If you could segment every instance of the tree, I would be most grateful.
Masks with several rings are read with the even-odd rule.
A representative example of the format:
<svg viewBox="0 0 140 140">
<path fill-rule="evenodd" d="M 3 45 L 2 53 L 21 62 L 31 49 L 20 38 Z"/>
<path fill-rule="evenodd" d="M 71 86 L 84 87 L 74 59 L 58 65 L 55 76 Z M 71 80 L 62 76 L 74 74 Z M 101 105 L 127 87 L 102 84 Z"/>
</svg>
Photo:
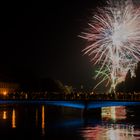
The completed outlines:
<svg viewBox="0 0 140 140">
<path fill-rule="evenodd" d="M 129 93 L 130 91 L 132 93 L 134 89 L 134 88 L 133 84 L 134 85 L 133 81 L 131 77 L 131 71 L 129 70 L 126 75 L 125 80 L 125 92 Z"/>
</svg>

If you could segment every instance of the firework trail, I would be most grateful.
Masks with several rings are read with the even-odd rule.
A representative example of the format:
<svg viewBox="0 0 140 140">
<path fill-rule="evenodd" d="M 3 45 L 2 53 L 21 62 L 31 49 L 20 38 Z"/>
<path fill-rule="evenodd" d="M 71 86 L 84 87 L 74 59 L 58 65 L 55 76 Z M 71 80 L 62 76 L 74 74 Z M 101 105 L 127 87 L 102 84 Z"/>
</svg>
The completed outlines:
<svg viewBox="0 0 140 140">
<path fill-rule="evenodd" d="M 88 41 L 89 45 L 83 50 L 84 54 L 88 54 L 92 59 L 90 60 L 96 65 L 100 65 L 100 69 L 97 72 L 96 78 L 98 77 L 102 77 L 102 80 L 94 87 L 96 87 L 103 82 L 108 80 L 107 84 L 108 83 L 111 83 L 111 90 L 115 91 L 115 88 L 118 83 L 124 80 L 128 70 L 130 70 L 132 76 L 136 76 L 135 75 L 134 71 L 137 64 L 140 59 L 140 8 L 134 6 L 133 3 L 128 0 L 124 2 L 123 0 L 118 1 L 114 2 L 113 0 L 108 2 L 108 6 L 101 9 L 98 9 L 96 14 L 93 17 L 90 23 L 88 23 L 89 27 L 87 32 L 82 32 L 82 35 L 80 36 Z"/>
</svg>

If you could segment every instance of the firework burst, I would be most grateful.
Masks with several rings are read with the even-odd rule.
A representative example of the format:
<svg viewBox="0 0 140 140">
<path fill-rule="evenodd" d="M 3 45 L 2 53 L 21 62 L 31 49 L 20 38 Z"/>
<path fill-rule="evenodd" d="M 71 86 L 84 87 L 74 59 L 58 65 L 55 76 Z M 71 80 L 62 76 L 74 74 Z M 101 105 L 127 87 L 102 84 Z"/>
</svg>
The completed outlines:
<svg viewBox="0 0 140 140">
<path fill-rule="evenodd" d="M 111 90 L 115 90 L 116 85 L 120 82 L 123 81 L 129 69 L 131 71 L 131 75 L 135 77 L 135 75 L 134 71 L 137 64 L 140 59 L 140 8 L 136 7 L 131 2 L 130 4 L 129 0 L 123 2 L 123 0 L 114 3 L 113 1 L 108 2 L 108 6 L 104 8 L 100 9 L 98 9 L 96 14 L 93 17 L 90 23 L 88 23 L 89 27 L 87 32 L 82 32 L 82 35 L 80 36 L 88 41 L 89 45 L 83 50 L 84 54 L 88 54 L 92 59 L 90 60 L 96 65 L 100 65 L 100 69 L 97 72 L 96 78 L 101 76 L 102 77 L 103 77 L 101 81 L 94 87 L 96 87 L 103 82 L 107 80 L 109 81 L 106 83 L 111 83 Z"/>
</svg>

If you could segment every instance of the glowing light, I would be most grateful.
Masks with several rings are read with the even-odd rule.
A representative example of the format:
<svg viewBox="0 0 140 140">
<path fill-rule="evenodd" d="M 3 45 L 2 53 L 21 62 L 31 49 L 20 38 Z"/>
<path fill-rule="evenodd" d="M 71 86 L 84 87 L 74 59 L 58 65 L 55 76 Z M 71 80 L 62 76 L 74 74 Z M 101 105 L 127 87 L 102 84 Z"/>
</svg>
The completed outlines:
<svg viewBox="0 0 140 140">
<path fill-rule="evenodd" d="M 126 119 L 126 110 L 125 106 L 119 106 L 115 107 L 117 106 L 114 106 L 110 107 L 102 107 L 101 112 L 102 110 L 101 115 L 103 120 L 109 120 L 110 119 L 115 120 L 119 120 Z"/>
<path fill-rule="evenodd" d="M 139 129 L 134 128 L 134 125 L 118 124 L 101 124 L 103 125 L 99 125 L 94 127 L 86 127 L 85 129 L 81 130 L 81 134 L 84 139 L 87 140 L 96 140 L 94 139 L 99 140 L 131 140 L 129 139 L 134 140 L 139 139 L 140 137 L 139 135 L 140 131 Z"/>
<path fill-rule="evenodd" d="M 115 93 L 115 88 L 118 83 L 124 80 L 127 73 L 130 69 L 132 77 L 133 76 L 135 76 L 135 72 L 134 72 L 137 64 L 140 59 L 140 8 L 136 8 L 130 0 L 125 1 L 121 0 L 119 1 L 113 1 L 108 2 L 108 6 L 101 9 L 98 9 L 97 14 L 94 15 L 90 23 L 89 24 L 89 28 L 87 32 L 83 32 L 81 36 L 82 38 L 87 40 L 89 44 L 84 50 L 83 49 L 84 54 L 88 54 L 92 59 L 91 60 L 95 66 L 96 64 L 100 65 L 100 69 L 96 71 L 97 73 L 95 77 L 95 78 L 100 77 L 103 79 L 95 86 L 95 88 L 99 85 L 105 81 L 107 81 L 107 86 L 110 82 L 111 86 L 110 85 L 111 89 L 110 91 L 114 91 Z"/>
<path fill-rule="evenodd" d="M 7 119 L 7 112 L 5 111 L 3 111 L 3 118 L 4 120 Z"/>
<path fill-rule="evenodd" d="M 16 128 L 16 120 L 15 122 L 16 118 L 15 109 L 13 109 L 12 114 L 12 128 Z"/>
<path fill-rule="evenodd" d="M 5 92 L 4 90 L 3 95 L 6 96 L 7 94 L 6 90 Z"/>
<path fill-rule="evenodd" d="M 43 104 L 42 109 L 42 125 L 41 123 L 42 129 L 42 135 L 46 134 L 45 133 L 45 109 Z"/>
</svg>

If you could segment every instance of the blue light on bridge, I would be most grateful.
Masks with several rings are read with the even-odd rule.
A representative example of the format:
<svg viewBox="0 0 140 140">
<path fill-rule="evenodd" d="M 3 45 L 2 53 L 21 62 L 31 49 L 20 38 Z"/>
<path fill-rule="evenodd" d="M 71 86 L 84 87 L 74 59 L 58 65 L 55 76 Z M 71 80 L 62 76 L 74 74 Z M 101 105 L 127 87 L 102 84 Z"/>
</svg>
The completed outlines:
<svg viewBox="0 0 140 140">
<path fill-rule="evenodd" d="M 62 106 L 66 107 L 70 107 L 75 108 L 84 109 L 85 107 L 84 101 L 46 101 L 46 104 L 49 105 Z"/>
<path fill-rule="evenodd" d="M 104 107 L 115 106 L 125 106 L 140 105 L 140 102 L 136 102 L 132 101 L 128 102 L 129 101 L 85 101 L 87 102 L 83 101 L 49 101 L 41 100 L 43 101 L 35 100 L 37 101 L 30 100 L 32 101 L 28 100 L 20 100 L 22 101 L 18 100 L 0 100 L 0 104 L 43 104 L 57 106 L 69 107 L 74 108 L 82 109 L 87 108 L 87 109 L 98 108 Z"/>
</svg>

